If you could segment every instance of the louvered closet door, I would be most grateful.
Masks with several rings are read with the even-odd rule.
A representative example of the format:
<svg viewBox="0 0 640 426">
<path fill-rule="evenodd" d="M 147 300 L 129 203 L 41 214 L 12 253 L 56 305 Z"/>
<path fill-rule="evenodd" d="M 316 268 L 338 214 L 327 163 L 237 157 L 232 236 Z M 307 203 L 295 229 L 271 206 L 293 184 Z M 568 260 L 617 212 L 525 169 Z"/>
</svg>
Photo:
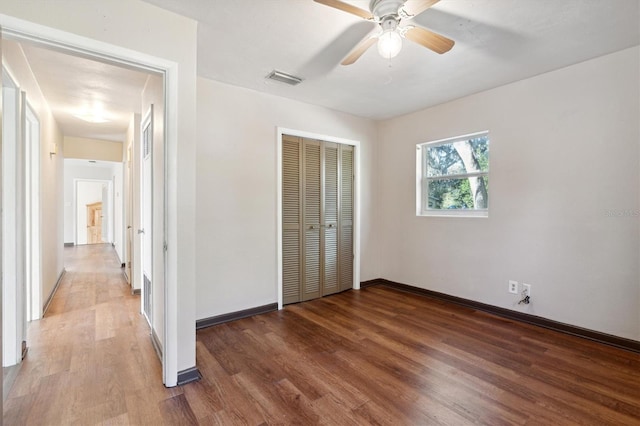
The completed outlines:
<svg viewBox="0 0 640 426">
<path fill-rule="evenodd" d="M 300 139 L 287 136 L 283 136 L 282 147 L 282 225 L 283 293 L 283 304 L 295 303 L 300 301 L 301 283 L 301 230 L 302 209 L 301 196 L 302 192 L 301 183 L 302 168 L 301 164 L 302 148 Z"/>
<path fill-rule="evenodd" d="M 353 287 L 353 261 L 354 257 L 353 244 L 354 190 L 354 147 L 340 144 L 340 179 L 339 240 L 340 290 L 346 290 Z"/>
<path fill-rule="evenodd" d="M 282 215 L 283 303 L 287 304 L 308 300 L 352 288 L 353 264 L 353 148 L 344 145 L 288 136 L 283 136 L 282 149 Z"/>
<path fill-rule="evenodd" d="M 339 177 L 338 168 L 339 144 L 324 142 L 323 155 L 323 181 L 324 183 L 323 188 L 324 202 L 322 236 L 321 244 L 323 253 L 323 268 L 324 276 L 322 290 L 322 295 L 326 295 L 338 292 L 341 290 L 339 275 L 338 254 L 338 223 L 339 201 Z"/>
<path fill-rule="evenodd" d="M 322 181 L 321 158 L 321 142 L 312 140 L 304 139 L 303 149 L 303 229 L 304 241 L 302 255 L 303 253 L 302 301 L 313 299 L 321 296 L 322 271 L 321 266 L 321 206 L 322 202 L 321 185 Z"/>
</svg>

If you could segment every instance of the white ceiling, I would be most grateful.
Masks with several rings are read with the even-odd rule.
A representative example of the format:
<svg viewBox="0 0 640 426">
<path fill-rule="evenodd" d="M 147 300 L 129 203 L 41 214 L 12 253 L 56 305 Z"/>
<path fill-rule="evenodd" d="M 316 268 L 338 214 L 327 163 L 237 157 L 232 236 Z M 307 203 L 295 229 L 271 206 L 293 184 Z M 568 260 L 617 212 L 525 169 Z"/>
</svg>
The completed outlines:
<svg viewBox="0 0 640 426">
<path fill-rule="evenodd" d="M 365 36 L 376 29 L 376 25 L 335 9 L 307 0 L 144 0 L 156 5 L 199 21 L 198 32 L 198 74 L 203 77 L 376 119 L 386 118 L 414 111 L 640 44 L 640 16 L 638 0 L 443 0 L 413 20 L 417 23 L 455 40 L 456 44 L 450 52 L 440 55 L 405 40 L 401 53 L 390 62 L 380 58 L 374 46 L 351 67 L 338 65 L 345 55 Z M 295 88 L 263 79 L 273 68 L 299 76 L 305 80 Z M 368 9 L 368 0 L 346 0 L 360 8 Z"/>
<path fill-rule="evenodd" d="M 70 136 L 117 141 L 123 141 L 132 115 L 141 111 L 141 96 L 148 74 L 88 59 L 38 47 L 22 42 L 21 47 L 58 124 L 65 136 Z M 91 110 L 94 106 L 102 110 L 107 122 L 103 123 L 91 123 L 74 116 L 82 113 L 85 108 Z M 5 39 L 2 43 L 16 43 Z"/>
<path fill-rule="evenodd" d="M 198 72 L 200 76 L 247 88 L 290 98 L 374 119 L 383 119 L 414 111 L 640 44 L 640 0 L 442 0 L 413 21 L 451 38 L 457 42 L 451 52 L 439 55 L 405 40 L 401 53 L 389 62 L 379 57 L 374 46 L 351 67 L 338 65 L 345 55 L 377 25 L 309 0 L 144 0 L 198 20 Z M 140 111 L 141 94 L 148 74 L 24 44 L 22 48 L 57 121 L 65 135 L 110 140 L 123 140 L 132 113 Z M 99 103 L 110 118 L 107 124 L 88 123 L 74 116 L 82 107 Z M 273 68 L 304 78 L 300 85 L 293 87 L 263 79 Z M 368 0 L 348 0 L 352 4 L 368 10 Z"/>
</svg>

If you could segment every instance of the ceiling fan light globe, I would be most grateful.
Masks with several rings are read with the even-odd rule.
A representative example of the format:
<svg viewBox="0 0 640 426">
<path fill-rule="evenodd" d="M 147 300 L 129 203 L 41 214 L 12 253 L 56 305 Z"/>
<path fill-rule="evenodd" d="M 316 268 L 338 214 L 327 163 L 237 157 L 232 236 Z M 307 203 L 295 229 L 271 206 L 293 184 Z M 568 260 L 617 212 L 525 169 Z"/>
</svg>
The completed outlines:
<svg viewBox="0 0 640 426">
<path fill-rule="evenodd" d="M 402 47 L 402 39 L 400 35 L 395 31 L 386 31 L 381 35 L 379 36 L 377 44 L 378 53 L 385 59 L 390 59 L 398 55 Z"/>
</svg>

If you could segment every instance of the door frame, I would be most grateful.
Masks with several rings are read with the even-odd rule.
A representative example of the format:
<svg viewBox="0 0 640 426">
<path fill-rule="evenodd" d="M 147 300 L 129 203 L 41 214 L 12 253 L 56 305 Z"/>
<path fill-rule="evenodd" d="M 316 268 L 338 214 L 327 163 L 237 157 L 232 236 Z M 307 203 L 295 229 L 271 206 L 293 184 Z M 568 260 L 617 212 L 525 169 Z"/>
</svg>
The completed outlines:
<svg viewBox="0 0 640 426">
<path fill-rule="evenodd" d="M 177 240 L 177 212 L 175 206 L 176 190 L 177 163 L 168 159 L 167 153 L 174 153 L 178 151 L 178 66 L 176 62 L 123 47 L 38 24 L 11 16 L 0 14 L 0 23 L 1 37 L 20 42 L 28 42 L 46 48 L 138 70 L 144 72 L 162 75 L 164 86 L 163 97 L 165 108 L 164 118 L 165 130 L 163 158 L 157 160 L 157 166 L 163 168 L 163 180 L 164 204 L 162 210 L 157 213 L 164 217 L 164 228 L 155 230 L 155 237 L 163 242 L 165 250 L 153 260 L 158 263 L 158 269 L 163 272 L 165 283 L 165 308 L 164 347 L 162 361 L 162 376 L 165 386 L 172 387 L 177 385 L 178 377 L 178 301 Z"/>
<path fill-rule="evenodd" d="M 319 140 L 353 146 L 354 148 L 354 187 L 353 248 L 354 252 L 353 271 L 353 289 L 360 290 L 360 141 L 292 129 L 277 127 L 276 146 L 277 151 L 276 156 L 277 160 L 276 205 L 277 219 L 276 223 L 277 265 L 277 280 L 278 308 L 280 311 L 283 307 L 283 291 L 282 240 L 283 231 L 282 226 L 282 143 L 283 135 Z"/>
<path fill-rule="evenodd" d="M 42 289 L 42 266 L 40 197 L 41 177 L 41 124 L 39 118 L 27 100 L 26 93 L 22 91 L 22 103 L 24 123 L 22 136 L 25 146 L 25 198 L 26 202 L 25 217 L 26 222 L 25 231 L 25 248 L 26 254 L 25 262 L 26 312 L 26 321 L 40 320 L 43 314 Z"/>
</svg>

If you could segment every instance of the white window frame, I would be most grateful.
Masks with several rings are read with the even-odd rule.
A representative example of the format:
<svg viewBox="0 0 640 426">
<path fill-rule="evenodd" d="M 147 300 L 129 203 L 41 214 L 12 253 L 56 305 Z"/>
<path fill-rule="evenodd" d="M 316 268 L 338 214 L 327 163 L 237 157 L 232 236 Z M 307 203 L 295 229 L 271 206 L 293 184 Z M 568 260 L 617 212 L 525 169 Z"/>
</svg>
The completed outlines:
<svg viewBox="0 0 640 426">
<path fill-rule="evenodd" d="M 426 169 L 423 157 L 425 148 L 441 145 L 452 144 L 456 142 L 489 135 L 489 130 L 479 132 L 416 144 L 416 216 L 431 217 L 463 217 L 486 218 L 489 214 L 489 206 L 485 209 L 429 209 L 424 207 L 423 192 L 423 186 L 430 180 L 446 178 L 457 179 L 479 176 L 489 176 L 490 169 L 486 172 L 476 172 L 450 175 L 428 178 L 426 175 Z"/>
</svg>

